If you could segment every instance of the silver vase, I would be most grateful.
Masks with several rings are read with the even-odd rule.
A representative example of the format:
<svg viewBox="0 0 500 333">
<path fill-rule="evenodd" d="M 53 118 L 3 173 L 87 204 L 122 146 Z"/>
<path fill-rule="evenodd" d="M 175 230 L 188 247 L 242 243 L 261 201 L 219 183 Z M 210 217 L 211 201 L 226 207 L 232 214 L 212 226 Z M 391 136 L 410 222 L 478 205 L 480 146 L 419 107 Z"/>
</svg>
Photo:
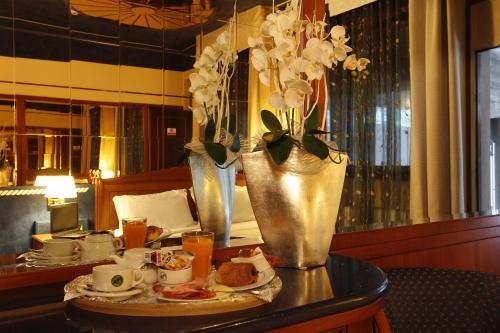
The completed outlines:
<svg viewBox="0 0 500 333">
<path fill-rule="evenodd" d="M 214 238 L 216 247 L 227 247 L 229 246 L 234 198 L 236 170 L 234 164 L 224 169 L 217 167 L 214 161 L 207 159 L 199 154 L 191 152 L 189 158 L 189 162 L 192 178 L 195 200 L 197 208 L 200 225 L 203 231 L 210 231 L 214 232 Z"/>
<path fill-rule="evenodd" d="M 341 155 L 341 162 L 337 164 L 330 161 L 322 161 L 305 152 L 294 147 L 287 161 L 281 166 L 277 166 L 265 150 L 243 155 L 243 165 L 249 196 L 255 216 L 267 249 L 271 254 L 276 256 L 283 262 L 283 266 L 299 268 L 319 266 L 325 264 L 334 232 L 343 186 L 347 161 L 347 156 Z M 311 163 L 319 163 L 316 167 L 307 163 L 303 163 L 305 154 Z"/>
<path fill-rule="evenodd" d="M 12 169 L 12 167 L 8 166 L 3 166 L 1 167 L 0 168 L 0 187 L 3 186 L 9 186 L 10 177 Z"/>
</svg>

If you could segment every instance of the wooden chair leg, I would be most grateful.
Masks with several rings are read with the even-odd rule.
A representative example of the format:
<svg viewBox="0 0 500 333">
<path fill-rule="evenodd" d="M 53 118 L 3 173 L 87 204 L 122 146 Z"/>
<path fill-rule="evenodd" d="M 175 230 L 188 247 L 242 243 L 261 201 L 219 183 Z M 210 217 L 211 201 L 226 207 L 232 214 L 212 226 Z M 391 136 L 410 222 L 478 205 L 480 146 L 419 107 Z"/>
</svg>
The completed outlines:
<svg viewBox="0 0 500 333">
<path fill-rule="evenodd" d="M 383 333 L 392 333 L 392 330 L 390 326 L 387 318 L 383 309 L 381 309 L 374 315 L 375 322 L 378 328 L 378 332 Z"/>
</svg>

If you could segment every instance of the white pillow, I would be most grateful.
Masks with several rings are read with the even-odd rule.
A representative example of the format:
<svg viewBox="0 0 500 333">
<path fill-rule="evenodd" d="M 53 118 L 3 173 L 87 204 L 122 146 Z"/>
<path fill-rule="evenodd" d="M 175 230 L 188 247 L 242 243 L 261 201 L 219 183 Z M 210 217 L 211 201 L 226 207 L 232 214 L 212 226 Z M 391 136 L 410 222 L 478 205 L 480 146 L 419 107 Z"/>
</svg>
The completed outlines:
<svg viewBox="0 0 500 333">
<path fill-rule="evenodd" d="M 255 217 L 251 205 L 249 197 L 246 186 L 236 186 L 234 198 L 233 216 L 232 221 L 234 223 L 244 222 L 251 221 L 255 221 Z"/>
<path fill-rule="evenodd" d="M 122 219 L 128 217 L 147 217 L 147 225 L 153 225 L 161 227 L 165 229 L 174 229 L 195 226 L 196 224 L 192 217 L 188 204 L 185 190 L 173 190 L 169 191 L 144 195 L 129 195 L 115 196 L 113 200 L 119 221 L 120 230 L 122 227 Z"/>
</svg>

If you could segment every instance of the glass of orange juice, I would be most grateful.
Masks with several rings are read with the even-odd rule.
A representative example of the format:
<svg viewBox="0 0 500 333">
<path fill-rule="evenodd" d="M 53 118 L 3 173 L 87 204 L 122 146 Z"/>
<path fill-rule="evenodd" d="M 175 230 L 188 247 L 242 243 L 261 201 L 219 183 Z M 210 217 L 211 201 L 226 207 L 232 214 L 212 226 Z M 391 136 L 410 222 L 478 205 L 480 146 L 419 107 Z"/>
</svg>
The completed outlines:
<svg viewBox="0 0 500 333">
<path fill-rule="evenodd" d="M 123 233 L 124 241 L 126 249 L 139 248 L 145 247 L 144 246 L 147 230 L 147 219 L 143 217 L 136 217 L 132 218 L 126 218 L 122 219 Z"/>
<path fill-rule="evenodd" d="M 194 258 L 192 264 L 192 270 L 193 278 L 197 278 L 206 279 L 210 272 L 211 267 L 214 238 L 214 233 L 205 231 L 193 231 L 182 233 L 182 246 L 184 251 L 188 251 L 194 253 Z"/>
</svg>

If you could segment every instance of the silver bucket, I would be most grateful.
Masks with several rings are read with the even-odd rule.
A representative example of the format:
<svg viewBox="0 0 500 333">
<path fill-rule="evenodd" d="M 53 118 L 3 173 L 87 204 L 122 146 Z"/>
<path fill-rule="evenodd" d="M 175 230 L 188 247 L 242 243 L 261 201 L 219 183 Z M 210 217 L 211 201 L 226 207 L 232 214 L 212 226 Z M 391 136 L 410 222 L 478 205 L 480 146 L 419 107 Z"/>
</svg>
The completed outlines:
<svg viewBox="0 0 500 333">
<path fill-rule="evenodd" d="M 283 262 L 283 266 L 299 268 L 319 266 L 325 264 L 334 232 L 344 182 L 347 160 L 347 156 L 342 154 L 342 162 L 338 164 L 329 161 L 321 161 L 314 157 L 319 166 L 312 172 L 308 162 L 305 166 L 303 160 L 304 154 L 311 155 L 294 147 L 288 160 L 281 166 L 277 166 L 271 159 L 267 152 L 261 151 L 242 155 L 243 165 L 249 196 L 256 219 L 266 246 L 270 254 L 277 256 Z"/>
<path fill-rule="evenodd" d="M 189 160 L 195 199 L 200 224 L 202 231 L 210 231 L 214 232 L 214 239 L 217 247 L 225 247 L 229 246 L 235 186 L 235 165 L 233 164 L 225 169 L 218 168 L 213 160 L 208 160 L 199 154 L 191 152 Z"/>
</svg>

